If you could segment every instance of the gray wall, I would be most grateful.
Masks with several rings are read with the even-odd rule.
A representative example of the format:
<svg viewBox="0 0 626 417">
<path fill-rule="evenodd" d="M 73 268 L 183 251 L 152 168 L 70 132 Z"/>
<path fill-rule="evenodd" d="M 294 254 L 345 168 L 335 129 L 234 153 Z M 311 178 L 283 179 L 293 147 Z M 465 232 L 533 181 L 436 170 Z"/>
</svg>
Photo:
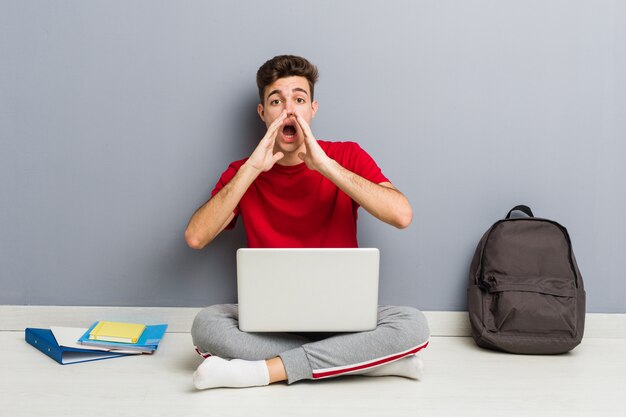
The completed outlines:
<svg viewBox="0 0 626 417">
<path fill-rule="evenodd" d="M 322 74 L 316 92 L 321 107 L 312 127 L 318 138 L 359 141 L 413 204 L 415 217 L 410 229 L 397 231 L 361 211 L 360 244 L 382 249 L 381 302 L 416 306 L 425 310 L 465 310 L 466 275 L 471 255 L 484 230 L 517 203 L 528 203 L 538 215 L 558 220 L 568 227 L 588 291 L 588 312 L 626 312 L 624 268 L 626 249 L 625 145 L 626 117 L 626 5 L 619 1 L 397 1 L 393 2 L 321 1 L 310 3 L 287 1 L 49 1 L 0 0 L 0 304 L 199 306 L 235 300 L 234 251 L 245 244 L 242 227 L 221 236 L 204 251 L 193 251 L 184 244 L 183 231 L 192 212 L 207 199 L 216 180 L 229 161 L 246 156 L 265 131 L 256 113 L 255 69 L 267 59 L 282 52 L 304 55 L 318 65 Z"/>
</svg>

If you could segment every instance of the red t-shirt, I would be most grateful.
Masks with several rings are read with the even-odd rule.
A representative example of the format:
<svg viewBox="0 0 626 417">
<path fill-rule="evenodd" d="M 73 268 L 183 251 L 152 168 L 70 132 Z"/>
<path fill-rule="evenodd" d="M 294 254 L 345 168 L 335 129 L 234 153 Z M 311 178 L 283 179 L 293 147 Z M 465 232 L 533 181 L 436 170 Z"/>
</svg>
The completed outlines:
<svg viewBox="0 0 626 417">
<path fill-rule="evenodd" d="M 227 228 L 233 228 L 238 216 L 242 216 L 247 237 L 248 247 L 279 247 L 283 248 L 298 247 L 358 247 L 357 236 L 357 212 L 359 205 L 330 181 L 316 171 L 309 170 L 304 163 L 293 166 L 284 166 L 275 164 L 272 169 L 259 175 L 243 196 L 234 211 L 235 217 Z M 359 145 L 353 142 L 339 142 L 317 141 L 326 154 L 345 168 L 374 183 L 389 182 L 375 162 Z M 235 175 L 237 171 L 248 158 L 231 163 L 216 185 L 212 196 L 221 190 Z"/>
</svg>

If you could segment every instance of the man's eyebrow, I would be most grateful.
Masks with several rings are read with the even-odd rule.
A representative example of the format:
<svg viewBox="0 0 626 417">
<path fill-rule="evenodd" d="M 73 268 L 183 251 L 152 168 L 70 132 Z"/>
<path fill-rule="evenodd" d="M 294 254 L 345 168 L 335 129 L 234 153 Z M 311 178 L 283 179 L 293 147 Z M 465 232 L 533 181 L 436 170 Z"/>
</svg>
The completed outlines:
<svg viewBox="0 0 626 417">
<path fill-rule="evenodd" d="M 267 95 L 267 97 L 268 99 L 271 95 L 279 93 L 277 94 L 279 94 L 282 92 L 278 89 L 276 89 L 272 91 Z"/>
<path fill-rule="evenodd" d="M 308 92 L 304 89 L 299 87 L 297 87 L 292 90 L 294 92 L 299 91 L 305 93 L 308 97 Z"/>
<path fill-rule="evenodd" d="M 308 97 L 308 92 L 304 89 L 299 87 L 295 87 L 297 88 L 292 89 L 292 92 L 302 92 L 306 94 Z M 281 94 L 281 90 L 279 89 L 274 89 L 276 90 L 272 90 L 267 96 L 267 98 L 268 98 L 274 94 Z"/>
</svg>

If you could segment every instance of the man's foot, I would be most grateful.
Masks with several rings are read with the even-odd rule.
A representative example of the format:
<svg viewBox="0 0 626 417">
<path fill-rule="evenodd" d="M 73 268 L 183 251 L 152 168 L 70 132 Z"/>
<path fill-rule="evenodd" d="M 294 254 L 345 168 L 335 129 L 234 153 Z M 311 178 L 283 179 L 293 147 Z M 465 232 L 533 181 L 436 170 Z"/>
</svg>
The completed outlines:
<svg viewBox="0 0 626 417">
<path fill-rule="evenodd" d="M 197 389 L 205 389 L 221 387 L 244 387 L 263 386 L 269 384 L 269 372 L 265 361 L 249 361 L 234 359 L 229 361 L 215 356 L 209 356 L 197 369 L 193 375 L 193 383 Z"/>
</svg>

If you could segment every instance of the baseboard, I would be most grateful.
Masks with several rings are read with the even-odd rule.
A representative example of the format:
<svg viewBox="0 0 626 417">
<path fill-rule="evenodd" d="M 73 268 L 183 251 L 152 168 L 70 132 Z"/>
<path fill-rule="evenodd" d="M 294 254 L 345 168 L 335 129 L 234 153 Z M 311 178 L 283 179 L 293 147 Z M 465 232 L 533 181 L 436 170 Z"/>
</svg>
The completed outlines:
<svg viewBox="0 0 626 417">
<path fill-rule="evenodd" d="M 4 305 L 0 307 L 0 331 L 22 331 L 27 327 L 49 328 L 51 326 L 87 327 L 97 320 L 139 322 L 149 324 L 168 323 L 168 332 L 177 333 L 189 333 L 194 317 L 201 308 L 172 307 L 110 307 L 88 306 L 26 306 Z M 430 326 L 432 336 L 447 337 L 461 337 L 470 336 L 470 327 L 467 312 L 441 311 L 424 311 Z M 614 314 L 590 313 L 586 315 L 585 337 L 598 338 L 626 338 L 626 314 Z"/>
</svg>

